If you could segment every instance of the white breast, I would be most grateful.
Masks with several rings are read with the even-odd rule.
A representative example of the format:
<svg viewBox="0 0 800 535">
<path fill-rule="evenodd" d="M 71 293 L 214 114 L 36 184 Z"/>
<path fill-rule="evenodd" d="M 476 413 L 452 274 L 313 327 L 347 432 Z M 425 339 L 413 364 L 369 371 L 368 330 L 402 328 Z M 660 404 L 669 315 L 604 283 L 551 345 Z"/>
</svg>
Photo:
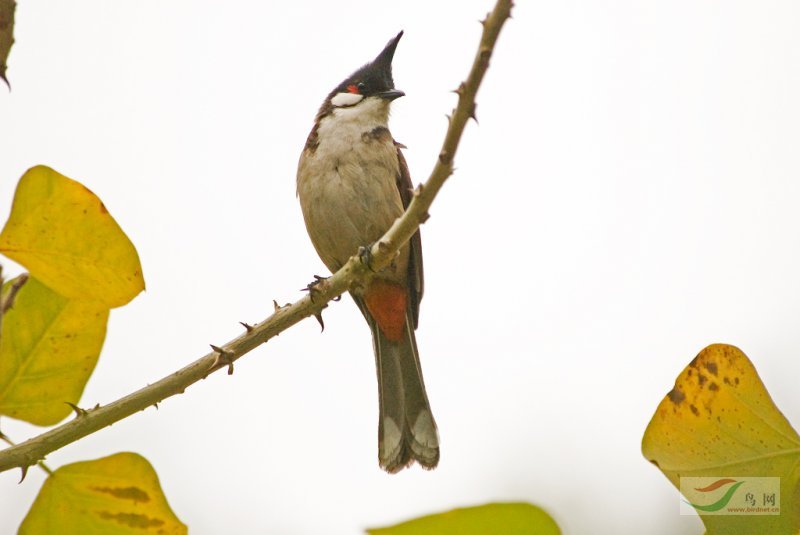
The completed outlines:
<svg viewBox="0 0 800 535">
<path fill-rule="evenodd" d="M 367 97 L 363 102 L 348 108 L 336 108 L 320 122 L 317 132 L 317 145 L 314 151 L 305 151 L 300 161 L 298 171 L 298 193 L 309 234 L 320 256 L 328 268 L 334 271 L 361 246 L 370 244 L 380 237 L 403 212 L 402 203 L 396 184 L 399 168 L 396 148 L 390 136 L 370 136 L 371 131 L 379 127 L 386 127 L 388 119 L 388 101 L 374 97 Z"/>
</svg>

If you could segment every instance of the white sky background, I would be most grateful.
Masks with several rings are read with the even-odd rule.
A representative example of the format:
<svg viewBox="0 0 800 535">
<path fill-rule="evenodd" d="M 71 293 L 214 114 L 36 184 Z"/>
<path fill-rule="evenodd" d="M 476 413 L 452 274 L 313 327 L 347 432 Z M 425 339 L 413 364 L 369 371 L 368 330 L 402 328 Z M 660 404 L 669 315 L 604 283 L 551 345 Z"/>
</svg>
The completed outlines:
<svg viewBox="0 0 800 535">
<path fill-rule="evenodd" d="M 779 407 L 796 426 L 800 420 L 800 209 L 800 3 L 785 1 L 522 1 L 504 30 L 478 101 L 479 126 L 469 125 L 456 160 L 457 171 L 436 201 L 423 231 L 426 285 L 418 337 L 428 390 L 442 439 L 440 468 L 388 476 L 377 465 L 377 390 L 369 331 L 348 297 L 328 307 L 324 334 L 311 318 L 240 360 L 232 377 L 219 373 L 162 404 L 47 456 L 52 467 L 126 451 L 140 452 L 155 466 L 171 505 L 193 533 L 348 534 L 432 512 L 498 500 L 525 500 L 546 507 L 566 533 L 701 534 L 697 517 L 680 517 L 677 491 L 640 454 L 640 440 L 653 411 L 685 365 L 708 343 L 735 343 L 750 356 Z M 139 249 L 148 291 L 112 313 L 105 348 L 80 405 L 104 404 L 160 378 L 240 333 L 238 321 L 259 322 L 272 312 L 272 301 L 294 302 L 313 275 L 326 273 L 306 235 L 295 191 L 296 162 L 320 102 L 341 79 L 377 54 L 398 29 L 406 30 L 393 62 L 396 85 L 408 94 L 394 104 L 391 132 L 403 143 L 415 183 L 428 177 L 455 99 L 451 91 L 467 73 L 490 0 L 447 2 L 312 2 L 108 1 L 57 2 L 21 1 L 8 74 L 14 90 L 0 90 L 0 222 L 6 219 L 17 179 L 34 164 L 47 164 L 96 192 Z M 0 474 L 0 534 L 15 531 L 45 477 L 33 468 L 21 486 L 18 471 Z M 41 430 L 3 418 L 2 430 L 19 442 Z M 20 268 L 3 259 L 7 272 Z"/>
</svg>

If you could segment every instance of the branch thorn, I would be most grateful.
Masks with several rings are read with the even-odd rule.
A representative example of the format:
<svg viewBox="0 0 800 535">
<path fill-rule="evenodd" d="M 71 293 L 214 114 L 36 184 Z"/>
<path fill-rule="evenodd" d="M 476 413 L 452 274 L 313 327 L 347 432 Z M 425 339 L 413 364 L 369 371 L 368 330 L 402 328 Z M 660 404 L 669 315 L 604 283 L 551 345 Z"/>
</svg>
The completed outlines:
<svg viewBox="0 0 800 535">
<path fill-rule="evenodd" d="M 211 369 L 215 368 L 220 362 L 225 362 L 228 366 L 228 370 L 227 374 L 232 376 L 233 372 L 233 361 L 234 353 L 230 351 L 212 344 L 209 344 L 210 346 L 217 354 L 213 363 Z"/>
<path fill-rule="evenodd" d="M 85 409 L 81 408 L 75 404 L 74 404 L 70 402 L 63 402 L 72 408 L 78 418 L 85 416 L 89 412 Z"/>
<path fill-rule="evenodd" d="M 255 327 L 244 322 L 239 322 L 246 330 L 247 333 L 249 333 L 253 331 L 254 328 Z M 276 306 L 278 304 L 274 301 L 273 301 Z"/>
<path fill-rule="evenodd" d="M 27 465 L 22 467 L 21 468 L 21 477 L 18 483 L 19 484 L 21 484 L 24 480 L 27 474 L 29 466 Z"/>
<path fill-rule="evenodd" d="M 324 322 L 322 317 L 322 313 L 321 311 L 319 312 L 314 314 L 315 319 L 316 318 L 319 323 L 321 327 L 321 332 L 324 332 L 325 327 Z"/>
<path fill-rule="evenodd" d="M 473 102 L 470 111 L 470 113 L 469 117 L 475 121 L 477 125 L 478 124 L 478 120 L 476 114 L 477 103 Z"/>
</svg>

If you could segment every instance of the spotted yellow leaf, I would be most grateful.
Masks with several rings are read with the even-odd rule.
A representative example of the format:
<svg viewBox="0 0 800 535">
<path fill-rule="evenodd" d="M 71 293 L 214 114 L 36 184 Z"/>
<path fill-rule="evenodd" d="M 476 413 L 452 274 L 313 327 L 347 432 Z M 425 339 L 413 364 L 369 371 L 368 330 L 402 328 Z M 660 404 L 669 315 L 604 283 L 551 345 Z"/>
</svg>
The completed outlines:
<svg viewBox="0 0 800 535">
<path fill-rule="evenodd" d="M 14 306 L 3 317 L 0 351 L 0 413 L 38 425 L 53 425 L 72 412 L 66 402 L 77 404 L 84 388 L 96 364 L 105 336 L 109 310 L 94 301 L 72 300 L 62 296 L 45 286 L 32 276 L 17 294 Z"/>
<path fill-rule="evenodd" d="M 709 535 L 747 533 L 796 534 L 800 528 L 800 437 L 775 405 L 750 360 L 735 346 L 716 344 L 707 347 L 693 359 L 676 380 L 674 387 L 660 403 L 644 434 L 642 445 L 643 454 L 680 490 L 680 478 L 707 477 L 716 481 L 722 504 L 726 500 L 744 506 L 745 490 L 737 497 L 734 485 L 746 478 L 780 477 L 780 515 L 701 515 Z M 753 500 L 763 500 L 763 496 L 752 496 Z"/>
<path fill-rule="evenodd" d="M 20 180 L 15 195 L 10 216 L 0 236 L 0 252 L 26 267 L 32 275 L 56 292 L 70 299 L 94 300 L 110 308 L 124 305 L 144 289 L 144 280 L 136 249 L 97 196 L 81 184 L 45 166 L 37 166 L 26 172 Z"/>
<path fill-rule="evenodd" d="M 177 517 L 170 507 L 160 485 L 158 477 L 150 463 L 140 455 L 132 453 L 119 453 L 98 460 L 74 463 L 59 468 L 47 479 L 19 529 L 19 535 L 57 534 L 62 535 L 167 535 L 188 533 L 187 528 Z"/>
</svg>

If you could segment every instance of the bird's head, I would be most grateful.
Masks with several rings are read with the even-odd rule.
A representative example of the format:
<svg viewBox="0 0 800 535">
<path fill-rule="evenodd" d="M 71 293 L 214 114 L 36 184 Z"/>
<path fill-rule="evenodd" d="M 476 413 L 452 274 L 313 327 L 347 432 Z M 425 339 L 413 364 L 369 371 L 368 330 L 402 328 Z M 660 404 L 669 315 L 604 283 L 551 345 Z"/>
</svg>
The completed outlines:
<svg viewBox="0 0 800 535">
<path fill-rule="evenodd" d="M 388 116 L 389 102 L 406 94 L 402 91 L 395 89 L 392 74 L 392 60 L 398 43 L 403 34 L 401 30 L 385 47 L 376 58 L 353 73 L 338 85 L 328 96 L 320 111 L 320 115 L 326 115 L 331 113 L 335 116 L 350 117 L 369 115 L 383 116 L 384 122 Z"/>
</svg>

